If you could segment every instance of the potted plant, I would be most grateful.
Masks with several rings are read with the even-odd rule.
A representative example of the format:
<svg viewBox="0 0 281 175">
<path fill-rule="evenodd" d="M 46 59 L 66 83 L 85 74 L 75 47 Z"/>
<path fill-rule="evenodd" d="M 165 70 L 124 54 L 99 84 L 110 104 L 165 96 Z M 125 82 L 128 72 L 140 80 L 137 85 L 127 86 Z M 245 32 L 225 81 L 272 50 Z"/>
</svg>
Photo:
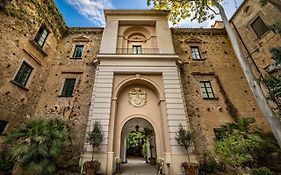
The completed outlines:
<svg viewBox="0 0 281 175">
<path fill-rule="evenodd" d="M 162 174 L 163 164 L 164 166 L 164 161 L 161 159 L 157 159 L 156 162 L 156 166 L 157 174 Z"/>
<path fill-rule="evenodd" d="M 175 138 L 178 144 L 184 147 L 187 153 L 188 158 L 188 162 L 184 162 L 183 161 L 182 166 L 185 170 L 186 175 L 197 175 L 198 173 L 198 169 L 199 167 L 197 163 L 191 163 L 190 156 L 189 157 L 189 152 L 188 150 L 191 145 L 192 141 L 192 135 L 191 131 L 187 130 L 186 131 L 180 123 L 178 133 L 177 131 L 176 136 Z"/>
<path fill-rule="evenodd" d="M 121 160 L 122 159 L 118 158 L 116 160 L 116 169 L 115 174 L 121 174 Z"/>
<path fill-rule="evenodd" d="M 146 141 L 149 143 L 150 155 L 151 153 L 149 160 L 149 161 L 151 165 L 155 165 L 156 163 L 156 158 L 154 158 L 152 152 L 153 146 L 151 144 L 151 140 L 154 133 L 154 131 L 152 129 L 148 128 L 144 128 L 144 132 Z"/>
<path fill-rule="evenodd" d="M 103 140 L 103 136 L 102 127 L 100 123 L 101 122 L 95 121 L 93 124 L 93 130 L 89 132 L 86 138 L 86 141 L 90 144 L 91 144 L 93 148 L 92 155 L 92 159 L 87 164 L 87 175 L 96 175 L 98 170 L 93 170 L 98 167 L 94 165 L 98 163 L 94 163 L 97 162 L 92 160 L 94 160 L 94 153 L 96 148 L 99 148 L 100 145 Z M 100 167 L 100 163 L 97 161 L 99 164 L 99 168 Z"/>
</svg>

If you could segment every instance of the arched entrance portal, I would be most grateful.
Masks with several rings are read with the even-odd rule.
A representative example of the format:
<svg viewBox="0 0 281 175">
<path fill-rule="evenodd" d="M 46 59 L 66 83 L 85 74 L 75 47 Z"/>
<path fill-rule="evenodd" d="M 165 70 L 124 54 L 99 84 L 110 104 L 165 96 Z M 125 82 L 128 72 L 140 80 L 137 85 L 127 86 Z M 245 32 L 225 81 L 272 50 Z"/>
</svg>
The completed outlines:
<svg viewBox="0 0 281 175">
<path fill-rule="evenodd" d="M 128 161 L 128 157 L 135 158 L 133 159 L 145 160 L 142 162 L 150 162 L 150 164 L 154 164 L 157 157 L 157 151 L 155 139 L 155 134 L 153 126 L 146 120 L 142 118 L 138 117 L 131 119 L 125 123 L 122 129 L 121 136 L 121 145 L 120 156 L 122 163 L 127 163 Z"/>
<path fill-rule="evenodd" d="M 164 160 L 167 154 L 166 153 L 170 151 L 169 135 L 166 114 L 166 108 L 163 91 L 161 84 L 162 82 L 161 75 L 155 75 L 147 77 L 138 74 L 134 75 L 130 75 L 116 74 L 114 78 L 113 95 L 110 124 L 109 128 L 108 161 L 108 172 L 110 172 L 111 167 L 114 167 L 116 160 L 121 160 L 121 162 L 127 162 L 128 150 L 126 141 L 130 133 L 136 131 L 136 126 L 138 125 L 140 131 L 144 132 L 145 128 L 153 131 L 153 135 L 151 139 L 150 145 L 147 151 L 147 158 L 156 158 Z M 115 168 L 112 170 L 115 171 Z"/>
</svg>

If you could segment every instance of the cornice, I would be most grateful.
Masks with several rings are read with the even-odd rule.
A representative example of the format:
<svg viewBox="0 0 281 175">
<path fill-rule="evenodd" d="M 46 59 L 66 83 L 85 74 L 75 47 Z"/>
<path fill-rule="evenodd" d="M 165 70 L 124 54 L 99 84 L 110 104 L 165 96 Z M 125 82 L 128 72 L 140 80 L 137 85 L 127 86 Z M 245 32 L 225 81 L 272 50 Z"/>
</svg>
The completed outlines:
<svg viewBox="0 0 281 175">
<path fill-rule="evenodd" d="M 168 16 L 170 11 L 166 10 L 138 10 L 140 9 L 132 10 L 123 10 L 109 9 L 105 9 L 104 12 L 105 16 L 122 15 L 141 15 L 148 16 L 146 15 L 161 16 Z"/>
<path fill-rule="evenodd" d="M 78 33 L 91 34 L 102 34 L 104 29 L 105 28 L 99 27 L 70 27 L 67 32 L 69 34 L 78 34 L 76 33 L 80 34 Z"/>
<path fill-rule="evenodd" d="M 211 35 L 225 35 L 226 33 L 225 29 L 208 28 L 171 28 L 172 35 L 173 34 L 191 34 L 198 35 L 196 34 Z"/>
</svg>

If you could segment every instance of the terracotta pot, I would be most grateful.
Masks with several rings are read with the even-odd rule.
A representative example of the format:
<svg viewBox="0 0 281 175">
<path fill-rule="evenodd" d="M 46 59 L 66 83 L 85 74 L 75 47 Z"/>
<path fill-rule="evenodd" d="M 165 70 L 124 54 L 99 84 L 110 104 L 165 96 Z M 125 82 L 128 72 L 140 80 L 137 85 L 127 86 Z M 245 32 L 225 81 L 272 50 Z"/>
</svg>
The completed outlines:
<svg viewBox="0 0 281 175">
<path fill-rule="evenodd" d="M 150 164 L 151 165 L 156 165 L 156 158 L 149 158 Z"/>
<path fill-rule="evenodd" d="M 187 166 L 184 166 L 185 172 L 186 175 L 197 175 L 199 174 L 198 171 L 199 173 L 198 169 L 199 171 L 199 166 L 195 163 L 191 163 L 189 164 L 188 162 Z"/>
<path fill-rule="evenodd" d="M 185 175 L 198 175 L 198 174 L 197 170 L 191 169 L 186 168 L 185 171 Z"/>
<path fill-rule="evenodd" d="M 94 168 L 92 167 L 88 167 L 87 170 L 87 175 L 94 175 Z"/>
</svg>

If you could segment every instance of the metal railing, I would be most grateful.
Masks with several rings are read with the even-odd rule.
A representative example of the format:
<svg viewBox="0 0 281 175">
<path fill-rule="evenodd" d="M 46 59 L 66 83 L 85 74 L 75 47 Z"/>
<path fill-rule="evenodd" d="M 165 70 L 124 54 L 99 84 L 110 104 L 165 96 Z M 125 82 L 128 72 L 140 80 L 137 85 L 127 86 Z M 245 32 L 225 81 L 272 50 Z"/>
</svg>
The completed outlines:
<svg viewBox="0 0 281 175">
<path fill-rule="evenodd" d="M 159 54 L 159 49 L 157 48 L 142 48 L 139 50 L 135 50 L 132 48 L 117 48 L 116 50 L 116 54 L 122 54 L 135 55 L 150 54 Z"/>
</svg>

